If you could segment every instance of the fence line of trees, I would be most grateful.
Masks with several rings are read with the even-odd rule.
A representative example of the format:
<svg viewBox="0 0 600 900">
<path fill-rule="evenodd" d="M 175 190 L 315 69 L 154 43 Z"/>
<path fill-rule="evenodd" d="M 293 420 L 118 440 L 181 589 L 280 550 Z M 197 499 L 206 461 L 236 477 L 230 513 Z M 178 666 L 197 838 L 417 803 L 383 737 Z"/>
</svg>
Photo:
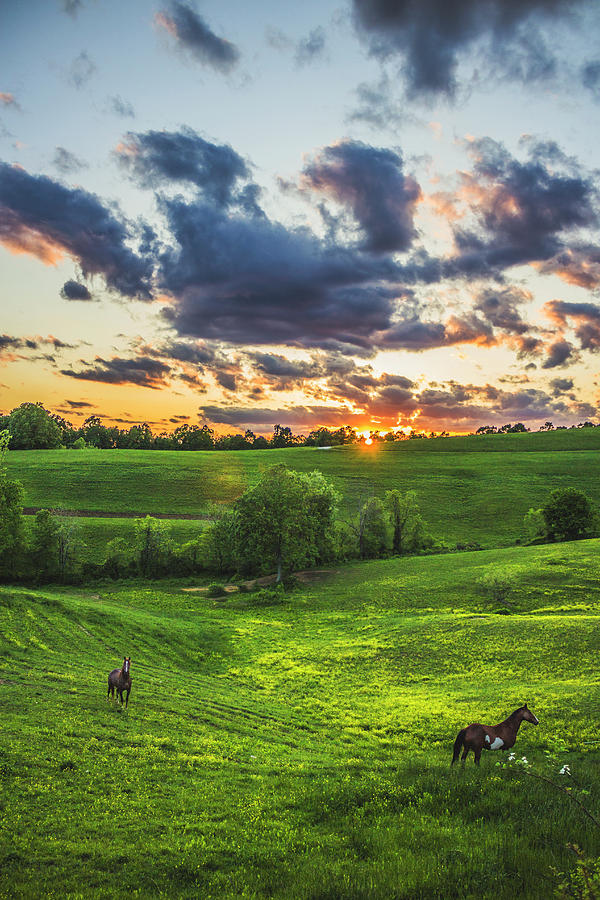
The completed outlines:
<svg viewBox="0 0 600 900">
<path fill-rule="evenodd" d="M 87 448 L 112 449 L 176 450 L 190 451 L 205 450 L 265 450 L 297 446 L 316 447 L 348 445 L 363 442 L 365 438 L 348 425 L 335 429 L 320 427 L 305 435 L 294 435 L 290 427 L 276 424 L 269 439 L 248 429 L 244 432 L 218 436 L 208 425 L 181 424 L 171 432 L 154 434 L 148 424 L 134 424 L 127 429 L 105 425 L 99 416 L 91 415 L 78 428 L 60 415 L 47 411 L 41 403 L 24 403 L 4 416 L 0 416 L 0 430 L 7 429 L 10 435 L 9 449 L 83 449 Z M 408 433 L 390 431 L 384 434 L 374 430 L 370 434 L 371 441 L 384 443 L 449 436 L 447 431 L 426 433 L 413 430 Z M 528 428 L 522 423 L 508 423 L 500 427 L 485 425 L 477 429 L 476 435 L 528 432 Z M 547 421 L 539 431 L 565 430 L 566 426 L 555 426 Z M 571 428 L 598 427 L 592 422 L 587 421 Z"/>
</svg>

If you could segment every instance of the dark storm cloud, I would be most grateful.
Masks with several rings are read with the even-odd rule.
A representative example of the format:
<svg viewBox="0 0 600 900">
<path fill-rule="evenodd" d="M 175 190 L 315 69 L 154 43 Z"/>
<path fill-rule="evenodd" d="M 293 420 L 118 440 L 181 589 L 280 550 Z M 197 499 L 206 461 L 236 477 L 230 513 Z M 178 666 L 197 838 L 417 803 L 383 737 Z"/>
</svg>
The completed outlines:
<svg viewBox="0 0 600 900">
<path fill-rule="evenodd" d="M 106 208 L 97 196 L 78 188 L 70 189 L 44 176 L 32 176 L 21 168 L 0 163 L 0 242 L 17 252 L 29 252 L 46 262 L 56 262 L 64 252 L 77 260 L 84 276 L 102 274 L 108 286 L 125 296 L 149 300 L 152 263 L 149 257 L 136 254 L 128 245 L 132 238 L 139 237 L 117 210 Z M 147 230 L 141 236 L 149 243 L 150 234 Z"/>
<path fill-rule="evenodd" d="M 64 174 L 68 174 L 79 171 L 88 167 L 87 163 L 63 147 L 60 146 L 56 148 L 52 163 L 55 167 Z"/>
<path fill-rule="evenodd" d="M 511 0 L 441 0 L 353 0 L 354 19 L 358 31 L 369 41 L 371 53 L 383 59 L 399 55 L 407 93 L 411 97 L 443 95 L 454 97 L 458 89 L 457 72 L 460 60 L 472 53 L 476 45 L 485 42 L 487 63 L 496 77 L 512 78 L 521 81 L 543 78 L 554 72 L 555 61 L 544 41 L 538 26 L 543 23 L 563 18 L 577 7 L 584 5 L 584 0 L 526 0 L 516 3 Z"/>
<path fill-rule="evenodd" d="M 199 418 L 213 423 L 242 428 L 250 427 L 269 432 L 276 424 L 291 427 L 294 431 L 298 429 L 312 430 L 317 422 L 322 425 L 340 427 L 346 424 L 350 424 L 357 419 L 357 414 L 347 407 L 309 406 L 295 406 L 291 408 L 270 408 L 231 406 L 211 406 L 200 407 Z"/>
<path fill-rule="evenodd" d="M 558 339 L 549 346 L 546 358 L 542 364 L 542 368 L 553 368 L 561 366 L 573 361 L 574 349 L 572 345 L 567 341 L 563 339 Z"/>
<path fill-rule="evenodd" d="M 544 310 L 552 320 L 562 327 L 573 327 L 576 335 L 579 340 L 581 349 L 595 351 L 600 350 L 600 306 L 592 303 L 573 303 L 555 300 L 544 304 Z"/>
<path fill-rule="evenodd" d="M 86 51 L 82 51 L 75 59 L 72 63 L 67 74 L 67 79 L 71 85 L 78 89 L 84 87 L 90 80 L 97 68 L 95 64 Z"/>
<path fill-rule="evenodd" d="M 135 118 L 135 111 L 133 106 L 129 101 L 125 100 L 119 95 L 115 95 L 108 98 L 108 102 L 109 110 L 121 118 Z"/>
<path fill-rule="evenodd" d="M 11 352 L 16 350 L 21 349 L 25 346 L 23 339 L 5 334 L 0 334 L 0 356 L 7 352 Z"/>
<path fill-rule="evenodd" d="M 226 73 L 232 70 L 239 61 L 240 53 L 237 47 L 232 43 L 216 35 L 191 4 L 174 0 L 170 4 L 168 10 L 159 12 L 156 17 L 157 23 L 172 35 L 181 49 L 190 53 L 193 58 L 199 62 L 210 66 L 219 71 Z"/>
<path fill-rule="evenodd" d="M 176 132 L 150 131 L 143 133 L 128 133 L 116 152 L 117 159 L 134 181 L 145 187 L 156 187 L 175 182 L 187 182 L 199 188 L 209 200 L 218 206 L 226 206 L 232 203 L 234 189 L 239 181 L 249 177 L 249 170 L 244 160 L 229 145 L 218 145 L 205 140 L 192 129 L 185 127 Z"/>
<path fill-rule="evenodd" d="M 97 356 L 93 364 L 82 362 L 87 367 L 78 371 L 62 369 L 60 374 L 77 379 L 118 385 L 130 384 L 157 389 L 164 386 L 171 371 L 168 365 L 158 360 L 143 358 L 134 358 L 130 359 L 114 357 L 110 360 L 105 360 Z"/>
<path fill-rule="evenodd" d="M 568 393 L 573 390 L 574 384 L 573 379 L 569 378 L 555 378 L 550 381 L 550 385 L 553 397 L 558 397 Z"/>
<path fill-rule="evenodd" d="M 78 401 L 66 399 L 65 403 L 69 408 L 76 409 L 95 408 L 95 405 L 86 401 Z"/>
<path fill-rule="evenodd" d="M 471 142 L 469 148 L 475 160 L 473 175 L 463 174 L 464 189 L 469 199 L 478 229 L 454 228 L 458 255 L 446 266 L 448 275 L 454 263 L 457 274 L 491 271 L 522 263 L 545 261 L 554 257 L 564 249 L 565 235 L 576 229 L 598 224 L 598 191 L 594 177 L 560 170 L 542 160 L 534 158 L 522 163 L 515 158 L 499 143 L 488 138 Z"/>
<path fill-rule="evenodd" d="M 70 300 L 88 301 L 94 299 L 86 286 L 74 280 L 68 280 L 63 286 L 61 290 L 60 295 L 63 299 Z"/>
<path fill-rule="evenodd" d="M 564 281 L 590 290 L 600 287 L 600 248 L 594 244 L 572 243 L 569 247 L 565 248 L 553 257 L 540 265 L 538 270 L 544 274 L 555 274 Z"/>
<path fill-rule="evenodd" d="M 349 208 L 364 234 L 364 248 L 373 252 L 385 252 L 408 249 L 416 236 L 413 220 L 415 207 L 421 196 L 420 186 L 413 178 L 404 174 L 402 156 L 391 150 L 373 147 L 358 141 L 346 140 L 322 149 L 313 161 L 307 164 L 302 173 L 302 187 L 323 193 Z"/>
<path fill-rule="evenodd" d="M 161 287 L 178 298 L 173 306 L 165 308 L 164 315 L 180 336 L 219 340 L 242 344 L 285 344 L 310 347 L 344 346 L 369 347 L 371 334 L 388 327 L 397 288 L 381 282 L 397 274 L 396 266 L 385 260 L 374 260 L 359 253 L 326 244 L 307 229 L 288 229 L 264 217 L 251 219 L 235 215 L 227 216 L 221 211 L 205 203 L 186 203 L 180 198 L 161 198 L 159 202 L 177 247 L 165 252 L 161 259 Z"/>
<path fill-rule="evenodd" d="M 523 334 L 529 330 L 530 326 L 521 317 L 518 307 L 531 301 L 532 297 L 529 293 L 515 287 L 499 288 L 500 289 L 488 288 L 483 290 L 478 297 L 474 308 L 479 312 L 496 328 L 508 333 Z"/>
</svg>

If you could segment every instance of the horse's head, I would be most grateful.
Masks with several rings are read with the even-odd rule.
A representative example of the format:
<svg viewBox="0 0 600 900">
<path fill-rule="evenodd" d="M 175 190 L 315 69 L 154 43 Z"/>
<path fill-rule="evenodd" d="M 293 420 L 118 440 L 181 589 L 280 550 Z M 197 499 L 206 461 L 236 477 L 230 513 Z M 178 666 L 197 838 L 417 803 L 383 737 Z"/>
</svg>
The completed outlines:
<svg viewBox="0 0 600 900">
<path fill-rule="evenodd" d="M 528 709 L 527 704 L 525 704 L 521 707 L 522 719 L 531 723 L 531 724 L 538 725 L 539 721 L 535 715 Z"/>
<path fill-rule="evenodd" d="M 124 660 L 122 670 L 125 675 L 129 674 L 130 664 L 130 657 L 125 657 Z"/>
</svg>

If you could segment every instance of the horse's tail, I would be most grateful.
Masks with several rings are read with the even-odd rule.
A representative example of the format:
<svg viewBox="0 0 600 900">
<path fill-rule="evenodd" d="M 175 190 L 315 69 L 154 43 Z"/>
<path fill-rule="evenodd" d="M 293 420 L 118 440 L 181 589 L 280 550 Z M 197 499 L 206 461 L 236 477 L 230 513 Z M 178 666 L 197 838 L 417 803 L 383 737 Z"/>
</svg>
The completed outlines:
<svg viewBox="0 0 600 900">
<path fill-rule="evenodd" d="M 461 749 L 464 743 L 464 740 L 467 729 L 465 728 L 458 732 L 458 734 L 454 744 L 453 752 L 453 756 L 451 766 L 455 763 L 459 757 Z"/>
</svg>

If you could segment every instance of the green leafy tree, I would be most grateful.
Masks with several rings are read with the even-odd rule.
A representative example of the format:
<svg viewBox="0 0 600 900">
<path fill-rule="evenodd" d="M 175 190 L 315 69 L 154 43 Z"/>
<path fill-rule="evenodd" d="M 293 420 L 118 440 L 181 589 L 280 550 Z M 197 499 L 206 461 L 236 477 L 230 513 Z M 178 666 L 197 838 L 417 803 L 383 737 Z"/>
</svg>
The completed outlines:
<svg viewBox="0 0 600 900">
<path fill-rule="evenodd" d="M 325 559 L 334 547 L 334 523 L 337 495 L 332 485 L 318 472 L 306 474 L 296 472 L 283 465 L 276 465 L 267 469 L 257 484 L 249 488 L 235 503 L 236 527 L 235 552 L 240 566 L 248 571 L 276 569 L 278 583 L 284 574 L 300 566 L 312 565 Z"/>
<path fill-rule="evenodd" d="M 164 566 L 165 557 L 169 549 L 167 532 L 165 523 L 149 516 L 134 519 L 134 546 L 140 574 L 145 577 L 154 577 L 161 573 Z"/>
<path fill-rule="evenodd" d="M 213 523 L 202 533 L 200 540 L 201 552 L 204 565 L 209 571 L 221 574 L 232 571 L 236 566 L 236 514 L 231 510 L 215 512 Z"/>
<path fill-rule="evenodd" d="M 364 558 L 370 558 L 382 555 L 386 548 L 388 539 L 388 531 L 386 511 L 381 500 L 376 497 L 370 497 L 359 505 L 358 517 L 351 525 L 357 538 L 359 557 Z"/>
<path fill-rule="evenodd" d="M 20 482 L 8 478 L 4 463 L 5 457 L 11 437 L 9 432 L 6 428 L 0 434 L 0 578 L 5 580 L 17 577 L 20 573 L 25 554 L 26 543 L 24 521 L 22 510 L 23 500 L 23 489 Z"/>
<path fill-rule="evenodd" d="M 550 496 L 542 508 L 542 513 L 545 521 L 548 534 L 551 538 L 560 541 L 577 539 L 585 536 L 593 530 L 595 523 L 594 511 L 588 498 L 583 492 L 573 488 L 560 488 L 551 492 Z"/>
<path fill-rule="evenodd" d="M 32 529 L 30 552 L 32 574 L 36 581 L 45 582 L 56 579 L 59 573 L 59 522 L 49 509 L 42 509 L 36 513 Z"/>
<path fill-rule="evenodd" d="M 41 403 L 24 403 L 10 412 L 8 426 L 11 436 L 10 445 L 11 449 L 55 449 L 61 446 L 62 430 L 51 414 L 45 409 Z"/>
<path fill-rule="evenodd" d="M 386 491 L 384 498 L 384 505 L 388 515 L 392 534 L 392 549 L 394 553 L 401 554 L 409 552 L 419 548 L 423 544 L 424 527 L 416 497 L 416 492 L 408 491 L 404 494 L 397 490 Z"/>
<path fill-rule="evenodd" d="M 294 444 L 294 437 L 290 427 L 275 424 L 270 446 L 273 448 L 281 448 L 291 446 Z"/>
</svg>

